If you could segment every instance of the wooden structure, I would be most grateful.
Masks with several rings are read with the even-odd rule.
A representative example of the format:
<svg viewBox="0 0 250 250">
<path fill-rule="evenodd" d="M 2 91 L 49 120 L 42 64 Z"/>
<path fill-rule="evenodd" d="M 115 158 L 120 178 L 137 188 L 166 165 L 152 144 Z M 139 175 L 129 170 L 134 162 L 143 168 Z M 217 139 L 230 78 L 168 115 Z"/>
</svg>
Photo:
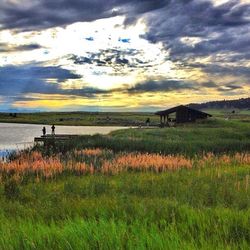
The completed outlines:
<svg viewBox="0 0 250 250">
<path fill-rule="evenodd" d="M 197 120 L 198 119 L 205 119 L 212 116 L 212 115 L 206 113 L 198 110 L 193 109 L 187 106 L 181 105 L 176 107 L 175 107 L 165 110 L 156 112 L 155 114 L 160 116 L 160 119 L 161 125 L 165 126 L 165 125 L 169 126 L 169 122 L 180 123 L 193 122 Z M 168 116 L 175 113 L 175 118 L 172 119 Z"/>
<path fill-rule="evenodd" d="M 80 135 L 71 135 L 61 134 L 58 134 L 54 135 L 47 135 L 39 137 L 35 137 L 34 140 L 34 142 L 44 142 L 42 143 L 46 142 L 59 141 L 65 141 L 70 140 L 79 136 Z"/>
</svg>

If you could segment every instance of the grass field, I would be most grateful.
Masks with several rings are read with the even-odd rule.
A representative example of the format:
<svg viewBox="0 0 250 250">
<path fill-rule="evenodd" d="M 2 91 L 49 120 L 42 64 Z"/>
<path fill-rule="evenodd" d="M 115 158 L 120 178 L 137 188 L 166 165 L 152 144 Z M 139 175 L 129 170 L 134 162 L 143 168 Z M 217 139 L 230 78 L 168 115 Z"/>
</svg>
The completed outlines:
<svg viewBox="0 0 250 250">
<path fill-rule="evenodd" d="M 6 113 L 0 113 L 0 122 L 21 123 L 48 124 L 65 125 L 100 126 L 134 126 L 145 125 L 146 118 L 150 118 L 151 124 L 152 126 L 159 125 L 159 117 L 152 113 L 142 112 L 78 112 L 41 112 L 37 113 L 17 113 L 16 116 L 12 114 Z M 235 113 L 233 115 L 231 109 L 212 109 L 208 110 L 203 110 L 209 113 L 218 118 L 223 118 L 221 119 L 229 118 L 234 120 L 237 119 L 248 119 L 250 116 L 250 110 L 235 110 Z"/>
<path fill-rule="evenodd" d="M 83 136 L 66 144 L 58 143 L 41 146 L 10 156 L 9 160 L 0 163 L 0 249 L 250 249 L 250 129 L 249 116 L 245 115 L 236 119 L 226 120 L 221 117 L 197 123 L 162 129 L 154 128 L 119 130 L 107 135 Z"/>
<path fill-rule="evenodd" d="M 1 168 L 1 178 L 2 182 L 0 194 L 1 207 L 0 212 L 0 249 L 139 249 L 226 249 L 235 248 L 248 249 L 250 242 L 250 186 L 250 154 L 238 154 L 231 156 L 224 155 L 216 156 L 209 154 L 200 158 L 186 158 L 182 156 L 165 156 L 157 154 L 129 153 L 124 152 L 116 153 L 110 150 L 96 149 L 87 149 L 80 151 L 69 152 L 65 155 L 42 156 L 38 151 L 22 153 L 10 162 L 2 163 Z"/>
<path fill-rule="evenodd" d="M 177 127 L 165 128 L 138 128 L 114 131 L 110 135 L 106 136 L 99 135 L 78 137 L 79 139 L 67 144 L 58 145 L 54 149 L 57 153 L 61 152 L 65 153 L 72 148 L 98 147 L 111 149 L 115 151 L 125 151 L 132 152 L 136 151 L 153 153 L 172 154 L 181 154 L 189 156 L 192 156 L 206 152 L 211 152 L 215 154 L 222 153 L 229 153 L 250 151 L 250 120 L 233 120 L 215 119 L 211 119 L 192 124 L 181 125 Z M 48 147 L 45 153 L 49 153 Z M 39 150 L 45 150 L 43 148 Z"/>
<path fill-rule="evenodd" d="M 132 112 L 130 113 L 126 112 L 122 113 L 103 112 L 97 113 L 99 112 L 47 112 L 43 113 L 27 113 L 17 114 L 16 117 L 7 113 L 0 113 L 0 122 L 23 123 L 46 124 L 67 125 L 98 126 L 133 126 L 144 125 L 146 120 L 148 117 L 151 119 L 152 125 L 159 123 L 159 118 L 152 113 L 136 113 Z"/>
</svg>

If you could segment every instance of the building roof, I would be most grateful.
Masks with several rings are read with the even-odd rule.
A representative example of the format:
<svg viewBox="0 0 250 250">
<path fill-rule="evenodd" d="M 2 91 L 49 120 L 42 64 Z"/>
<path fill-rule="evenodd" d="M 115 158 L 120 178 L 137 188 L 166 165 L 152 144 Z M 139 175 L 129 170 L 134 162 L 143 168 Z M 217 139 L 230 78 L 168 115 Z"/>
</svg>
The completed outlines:
<svg viewBox="0 0 250 250">
<path fill-rule="evenodd" d="M 195 109 L 191 108 L 187 106 L 181 105 L 168 109 L 156 112 L 155 114 L 158 115 L 166 115 L 179 111 L 184 109 L 189 110 L 189 111 L 203 116 L 211 117 L 213 116 L 209 114 Z"/>
</svg>

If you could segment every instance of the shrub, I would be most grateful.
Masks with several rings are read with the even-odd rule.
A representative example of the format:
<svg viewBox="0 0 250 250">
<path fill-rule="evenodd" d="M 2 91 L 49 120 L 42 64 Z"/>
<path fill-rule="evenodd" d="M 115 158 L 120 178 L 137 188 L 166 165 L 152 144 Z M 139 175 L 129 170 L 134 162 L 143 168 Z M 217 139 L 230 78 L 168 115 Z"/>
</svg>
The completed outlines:
<svg viewBox="0 0 250 250">
<path fill-rule="evenodd" d="M 20 190 L 17 182 L 14 178 L 10 178 L 12 179 L 7 180 L 4 185 L 4 194 L 7 199 L 12 200 L 16 199 L 18 198 L 20 194 Z"/>
</svg>

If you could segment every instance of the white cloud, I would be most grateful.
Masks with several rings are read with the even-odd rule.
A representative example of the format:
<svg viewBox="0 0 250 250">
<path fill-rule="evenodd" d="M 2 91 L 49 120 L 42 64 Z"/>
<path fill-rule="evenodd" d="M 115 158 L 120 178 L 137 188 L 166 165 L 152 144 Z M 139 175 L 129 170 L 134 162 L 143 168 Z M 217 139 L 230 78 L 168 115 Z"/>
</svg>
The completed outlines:
<svg viewBox="0 0 250 250">
<path fill-rule="evenodd" d="M 30 51 L 3 53 L 0 59 L 0 65 L 15 64 L 24 64 L 34 62 L 41 62 L 48 66 L 60 66 L 66 69 L 72 70 L 83 77 L 82 81 L 91 86 L 107 89 L 116 88 L 124 84 L 135 84 L 139 79 L 144 78 L 145 70 L 139 67 L 129 71 L 125 66 L 121 66 L 118 72 L 113 68 L 108 65 L 98 66 L 89 64 L 83 65 L 77 65 L 68 59 L 69 55 L 89 57 L 91 54 L 102 53 L 109 50 L 115 50 L 125 54 L 123 59 L 131 61 L 136 59 L 144 62 L 151 66 L 147 70 L 147 74 L 150 75 L 157 72 L 161 75 L 167 73 L 170 68 L 170 62 L 166 62 L 167 52 L 163 48 L 161 44 L 153 44 L 142 38 L 141 35 L 145 35 L 147 28 L 142 18 L 136 24 L 125 28 L 123 24 L 125 17 L 120 16 L 111 18 L 88 22 L 75 23 L 64 28 L 53 28 L 42 31 L 17 33 L 17 34 L 6 31 L 1 31 L 1 42 L 19 46 L 25 44 L 36 43 L 42 46 L 42 48 Z M 136 51 L 136 55 L 131 55 L 127 52 L 132 50 Z M 101 54 L 100 59 L 105 59 L 106 54 Z M 70 87 L 70 82 L 66 85 Z"/>
<path fill-rule="evenodd" d="M 214 5 L 214 6 L 218 6 L 223 4 L 232 2 L 232 0 L 211 0 Z M 249 4 L 250 2 L 250 0 L 238 0 L 239 4 Z"/>
</svg>

